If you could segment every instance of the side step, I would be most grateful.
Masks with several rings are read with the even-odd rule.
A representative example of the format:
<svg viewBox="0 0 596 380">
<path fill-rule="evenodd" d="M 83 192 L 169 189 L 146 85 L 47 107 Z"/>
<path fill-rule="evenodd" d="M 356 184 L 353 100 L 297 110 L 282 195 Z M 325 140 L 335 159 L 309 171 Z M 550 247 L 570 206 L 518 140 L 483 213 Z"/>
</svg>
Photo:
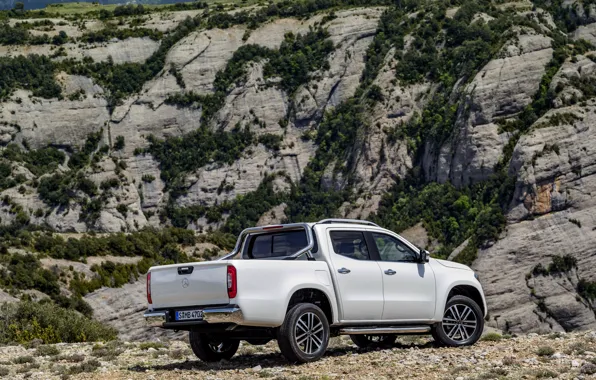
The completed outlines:
<svg viewBox="0 0 596 380">
<path fill-rule="evenodd" d="M 389 326 L 385 327 L 358 327 L 344 328 L 339 331 L 340 335 L 354 335 L 365 334 L 369 335 L 388 334 L 421 334 L 430 332 L 431 326 Z"/>
</svg>

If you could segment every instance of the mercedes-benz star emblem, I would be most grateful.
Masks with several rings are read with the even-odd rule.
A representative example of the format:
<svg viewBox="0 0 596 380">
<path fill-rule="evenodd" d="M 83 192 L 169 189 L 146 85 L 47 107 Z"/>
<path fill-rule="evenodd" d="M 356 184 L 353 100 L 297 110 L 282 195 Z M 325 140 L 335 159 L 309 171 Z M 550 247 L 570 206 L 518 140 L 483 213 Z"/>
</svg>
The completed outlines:
<svg viewBox="0 0 596 380">
<path fill-rule="evenodd" d="M 185 277 L 182 281 L 182 286 L 183 288 L 187 288 L 189 285 L 189 280 L 186 278 Z"/>
</svg>

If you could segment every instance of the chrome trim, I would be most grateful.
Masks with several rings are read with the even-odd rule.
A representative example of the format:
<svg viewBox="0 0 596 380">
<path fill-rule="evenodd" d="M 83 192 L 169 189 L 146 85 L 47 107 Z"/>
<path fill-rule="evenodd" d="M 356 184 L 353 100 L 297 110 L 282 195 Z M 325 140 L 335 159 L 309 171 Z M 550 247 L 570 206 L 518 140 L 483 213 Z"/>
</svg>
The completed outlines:
<svg viewBox="0 0 596 380">
<path fill-rule="evenodd" d="M 233 323 L 238 324 L 243 321 L 243 315 L 241 309 L 237 307 L 232 307 L 228 308 L 221 308 L 207 309 L 203 309 L 203 320 L 209 323 Z"/>
<path fill-rule="evenodd" d="M 356 219 L 347 219 L 332 218 L 328 219 L 325 219 L 320 221 L 314 224 L 323 224 L 338 223 L 355 224 L 368 225 L 370 226 L 381 227 L 375 223 L 369 221 Z"/>
<path fill-rule="evenodd" d="M 312 229 L 307 223 L 294 223 L 292 224 L 286 224 L 279 227 L 276 225 L 272 226 L 273 225 L 258 227 L 254 227 L 248 228 L 242 231 L 237 239 L 235 247 L 231 253 L 220 258 L 219 260 L 226 260 L 232 258 L 240 252 L 246 236 L 253 234 L 261 234 L 270 232 L 271 227 L 277 227 L 275 231 L 294 229 L 302 228 L 305 230 L 307 237 L 307 245 L 308 246 L 285 258 L 296 258 L 306 253 L 309 259 L 314 258 L 310 252 L 314 246 L 314 241 Z"/>
<path fill-rule="evenodd" d="M 161 327 L 166 320 L 166 312 L 162 312 L 146 311 L 143 315 L 145 319 L 148 326 L 153 327 Z"/>
<path fill-rule="evenodd" d="M 203 320 L 197 320 L 197 322 L 218 323 L 229 323 L 240 324 L 243 320 L 243 313 L 239 307 L 228 307 L 224 308 L 212 308 L 202 309 L 203 313 Z M 146 311 L 143 315 L 148 325 L 152 327 L 163 327 L 163 323 L 167 322 L 166 315 L 167 311 Z M 185 321 L 169 321 L 172 322 L 187 322 Z M 201 308 L 197 306 L 197 310 L 201 310 Z"/>
<path fill-rule="evenodd" d="M 431 328 L 430 326 L 403 326 L 399 327 L 389 327 L 367 328 L 361 328 L 357 327 L 353 328 L 348 328 L 340 329 L 340 335 L 354 335 L 365 334 L 369 335 L 388 334 L 397 334 L 420 333 L 426 333 L 430 332 Z"/>
</svg>

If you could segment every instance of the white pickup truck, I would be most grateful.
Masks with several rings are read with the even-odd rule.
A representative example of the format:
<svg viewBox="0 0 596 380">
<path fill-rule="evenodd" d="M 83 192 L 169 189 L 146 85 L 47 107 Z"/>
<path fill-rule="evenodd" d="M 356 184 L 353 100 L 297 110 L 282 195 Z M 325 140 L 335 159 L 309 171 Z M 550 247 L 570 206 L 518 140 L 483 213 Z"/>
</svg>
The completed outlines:
<svg viewBox="0 0 596 380">
<path fill-rule="evenodd" d="M 487 309 L 482 287 L 473 271 L 466 266 L 448 261 L 431 259 L 427 251 L 419 249 L 400 236 L 367 221 L 339 219 L 329 219 L 318 222 L 258 227 L 243 230 L 232 253 L 215 261 L 151 267 L 147 275 L 147 295 L 149 307 L 144 316 L 150 325 L 175 330 L 188 330 L 190 343 L 194 353 L 203 361 L 217 361 L 231 358 L 236 352 L 241 340 L 254 344 L 265 344 L 275 338 L 283 355 L 291 362 L 309 362 L 324 356 L 330 336 L 347 335 L 360 347 L 393 344 L 397 334 L 431 334 L 439 344 L 450 346 L 470 345 L 478 340 L 482 332 Z"/>
</svg>

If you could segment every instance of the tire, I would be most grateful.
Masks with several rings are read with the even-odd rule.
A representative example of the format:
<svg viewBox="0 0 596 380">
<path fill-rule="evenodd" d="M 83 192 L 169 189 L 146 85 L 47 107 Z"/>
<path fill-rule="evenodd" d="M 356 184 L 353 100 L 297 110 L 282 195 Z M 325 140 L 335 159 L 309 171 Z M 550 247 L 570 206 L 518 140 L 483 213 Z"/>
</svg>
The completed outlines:
<svg viewBox="0 0 596 380">
<path fill-rule="evenodd" d="M 235 340 L 213 341 L 208 338 L 206 334 L 190 331 L 189 334 L 189 340 L 193 353 L 200 359 L 205 362 L 217 362 L 223 359 L 230 360 L 238 350 L 240 342 L 239 340 Z"/>
<path fill-rule="evenodd" d="M 356 335 L 349 335 L 353 343 L 360 348 L 368 348 L 391 347 L 395 343 L 397 336 L 392 334 L 384 335 L 368 335 L 358 334 Z"/>
<path fill-rule="evenodd" d="M 325 353 L 328 345 L 330 333 L 329 325 L 326 317 L 322 310 L 316 305 L 307 303 L 301 303 L 291 308 L 286 315 L 283 323 L 278 332 L 278 344 L 281 352 L 288 361 L 295 363 L 303 363 L 315 361 L 322 357 Z"/>
<path fill-rule="evenodd" d="M 484 326 L 484 320 L 482 312 L 477 303 L 469 297 L 457 295 L 449 299 L 446 305 L 442 322 L 435 324 L 431 331 L 433 338 L 439 345 L 452 347 L 472 345 L 480 339 Z"/>
</svg>

